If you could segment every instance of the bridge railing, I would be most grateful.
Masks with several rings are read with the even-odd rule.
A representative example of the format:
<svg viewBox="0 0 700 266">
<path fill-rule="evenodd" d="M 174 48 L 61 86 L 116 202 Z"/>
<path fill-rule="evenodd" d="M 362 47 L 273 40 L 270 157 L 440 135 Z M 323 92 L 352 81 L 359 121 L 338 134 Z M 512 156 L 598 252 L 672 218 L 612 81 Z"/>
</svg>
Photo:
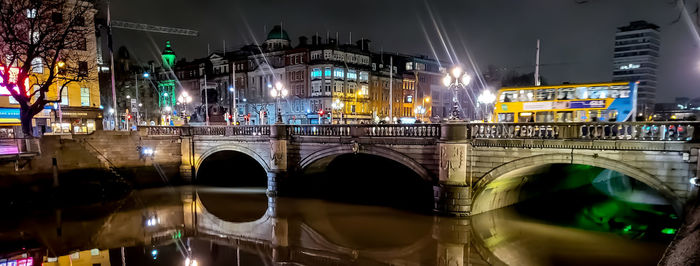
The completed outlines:
<svg viewBox="0 0 700 266">
<path fill-rule="evenodd" d="M 287 133 L 291 136 L 348 136 L 359 137 L 363 136 L 376 137 L 411 137 L 440 138 L 440 124 L 384 124 L 380 125 L 366 124 L 344 124 L 342 125 L 289 125 Z"/>
<path fill-rule="evenodd" d="M 699 122 L 634 122 L 612 123 L 480 123 L 468 124 L 471 138 L 496 139 L 583 139 L 606 140 L 641 140 L 664 141 L 697 141 L 700 131 L 695 131 L 700 125 Z"/>
<path fill-rule="evenodd" d="M 139 126 L 139 131 L 146 131 L 147 135 L 174 136 L 191 136 L 198 135 L 221 136 L 270 136 L 270 125 L 255 125 L 253 126 L 245 125 L 243 126 L 199 126 L 193 127 L 171 126 Z"/>
</svg>

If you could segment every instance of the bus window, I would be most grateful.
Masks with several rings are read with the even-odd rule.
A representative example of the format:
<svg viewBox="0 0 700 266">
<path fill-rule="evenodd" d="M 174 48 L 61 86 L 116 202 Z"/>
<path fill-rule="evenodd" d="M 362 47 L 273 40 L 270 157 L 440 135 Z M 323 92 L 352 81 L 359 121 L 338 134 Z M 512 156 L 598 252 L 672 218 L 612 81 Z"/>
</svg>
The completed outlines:
<svg viewBox="0 0 700 266">
<path fill-rule="evenodd" d="M 609 97 L 608 88 L 609 87 L 590 87 L 588 93 L 589 91 L 589 98 L 594 99 L 603 99 Z"/>
<path fill-rule="evenodd" d="M 601 119 L 601 115 L 600 110 L 589 110 L 588 112 L 590 121 L 593 122 L 599 122 L 603 119 Z M 602 122 L 604 122 L 603 120 Z"/>
<path fill-rule="evenodd" d="M 519 95 L 520 96 L 519 99 L 521 102 L 526 102 L 533 101 L 533 91 L 531 90 L 520 90 Z"/>
<path fill-rule="evenodd" d="M 536 122 L 554 122 L 554 112 L 552 111 L 542 111 L 540 112 L 536 112 L 535 119 Z"/>
<path fill-rule="evenodd" d="M 498 122 L 514 122 L 514 114 L 512 113 L 499 113 L 497 118 L 498 120 Z"/>
<path fill-rule="evenodd" d="M 603 110 L 602 112 L 602 116 L 605 120 L 606 121 L 613 122 L 617 121 L 618 113 L 618 111 L 614 109 L 609 109 L 611 110 Z"/>
<path fill-rule="evenodd" d="M 571 111 L 559 111 L 561 112 L 556 112 L 555 118 L 556 116 L 556 122 L 573 122 L 573 112 Z"/>
<path fill-rule="evenodd" d="M 536 100 L 539 101 L 543 101 L 554 100 L 555 98 L 555 89 L 539 89 L 541 90 L 536 90 Z"/>
<path fill-rule="evenodd" d="M 517 100 L 518 95 L 517 91 L 503 91 L 501 94 L 500 98 L 501 102 L 516 102 Z"/>
<path fill-rule="evenodd" d="M 576 99 L 588 99 L 588 87 L 577 87 L 576 90 Z"/>
<path fill-rule="evenodd" d="M 531 112 L 522 112 L 518 114 L 518 122 L 524 123 L 529 122 L 534 122 L 534 120 L 533 116 Z"/>
<path fill-rule="evenodd" d="M 573 117 L 574 122 L 586 122 L 588 117 L 587 116 L 587 112 L 584 110 L 579 110 L 574 112 L 574 119 Z"/>
<path fill-rule="evenodd" d="M 560 88 L 557 97 L 558 100 L 573 100 L 574 98 L 574 93 L 575 89 L 573 88 Z"/>
</svg>

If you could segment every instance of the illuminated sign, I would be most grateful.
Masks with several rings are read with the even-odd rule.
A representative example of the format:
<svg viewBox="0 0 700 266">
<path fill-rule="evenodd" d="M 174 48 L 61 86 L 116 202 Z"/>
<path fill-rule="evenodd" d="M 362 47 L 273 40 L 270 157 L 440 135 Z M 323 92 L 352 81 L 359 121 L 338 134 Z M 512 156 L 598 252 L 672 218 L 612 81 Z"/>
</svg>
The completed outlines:
<svg viewBox="0 0 700 266">
<path fill-rule="evenodd" d="M 619 70 L 624 70 L 635 69 L 640 68 L 640 65 L 638 64 L 633 64 L 629 63 L 631 64 L 625 65 L 620 66 Z"/>
<path fill-rule="evenodd" d="M 19 119 L 20 117 L 20 109 L 18 108 L 0 108 L 0 118 L 15 118 Z"/>
<path fill-rule="evenodd" d="M 604 108 L 605 106 L 605 101 L 603 100 L 592 100 L 588 101 L 571 101 L 570 104 L 570 108 L 572 109 L 593 108 Z"/>
<path fill-rule="evenodd" d="M 19 68 L 15 67 L 11 67 L 10 70 L 9 76 L 10 80 L 9 83 L 12 83 L 16 85 L 19 72 Z M 0 86 L 0 96 L 4 96 L 11 95 L 11 94 L 7 87 L 3 86 Z M 24 82 L 25 84 L 25 88 L 29 88 L 29 78 L 26 78 Z M 1 66 L 0 67 L 0 73 L 4 74 L 4 72 L 5 68 Z M 19 88 L 15 85 L 14 90 L 19 93 Z M 29 90 L 27 90 L 27 96 L 31 95 L 30 94 Z M 0 76 L 0 81 L 1 83 L 4 79 Z"/>
</svg>

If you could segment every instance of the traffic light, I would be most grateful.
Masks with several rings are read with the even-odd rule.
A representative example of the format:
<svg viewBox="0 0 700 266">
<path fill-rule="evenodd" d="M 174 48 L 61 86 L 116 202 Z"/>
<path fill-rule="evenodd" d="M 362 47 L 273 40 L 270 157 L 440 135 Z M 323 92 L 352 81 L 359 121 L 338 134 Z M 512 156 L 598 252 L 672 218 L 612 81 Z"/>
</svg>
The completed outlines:
<svg viewBox="0 0 700 266">
<path fill-rule="evenodd" d="M 129 114 L 128 116 L 127 114 L 127 119 L 130 120 L 131 120 L 132 116 Z"/>
<path fill-rule="evenodd" d="M 157 249 L 153 249 L 151 252 L 152 258 L 154 260 L 156 260 L 157 259 L 158 251 Z"/>
</svg>

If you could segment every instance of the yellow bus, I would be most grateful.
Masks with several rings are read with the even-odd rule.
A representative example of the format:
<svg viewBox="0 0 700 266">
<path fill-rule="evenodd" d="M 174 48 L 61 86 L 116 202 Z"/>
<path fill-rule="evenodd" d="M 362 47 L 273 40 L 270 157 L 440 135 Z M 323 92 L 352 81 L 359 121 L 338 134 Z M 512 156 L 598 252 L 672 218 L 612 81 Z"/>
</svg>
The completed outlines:
<svg viewBox="0 0 700 266">
<path fill-rule="evenodd" d="M 637 82 L 610 82 L 608 83 L 568 84 L 552 86 L 516 87 L 506 87 L 499 90 L 497 96 L 497 101 L 494 108 L 494 122 L 593 122 L 597 121 L 606 122 L 616 122 L 631 121 L 635 114 Z"/>
</svg>

